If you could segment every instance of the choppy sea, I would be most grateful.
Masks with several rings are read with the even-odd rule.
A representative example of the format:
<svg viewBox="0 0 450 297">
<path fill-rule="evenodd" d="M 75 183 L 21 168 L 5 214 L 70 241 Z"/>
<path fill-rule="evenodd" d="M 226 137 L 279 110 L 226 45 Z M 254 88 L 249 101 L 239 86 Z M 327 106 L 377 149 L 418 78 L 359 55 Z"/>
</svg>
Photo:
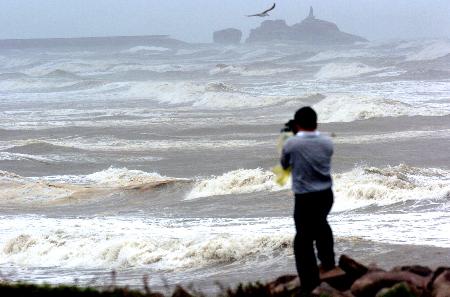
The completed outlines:
<svg viewBox="0 0 450 297">
<path fill-rule="evenodd" d="M 270 168 L 278 163 L 277 141 L 280 129 L 299 107 L 311 104 L 318 112 L 321 132 L 332 136 L 335 146 L 333 165 L 335 203 L 329 220 L 335 235 L 337 255 L 345 253 L 366 264 L 374 262 L 385 268 L 406 264 L 450 265 L 450 40 L 434 40 L 374 42 L 350 46 L 316 47 L 289 44 L 222 46 L 204 44 L 167 47 L 156 46 L 143 41 L 132 46 L 86 46 L 81 43 L 68 47 L 44 46 L 37 48 L 0 48 L 0 277 L 12 280 L 55 283 L 103 284 L 111 281 L 111 271 L 117 271 L 117 283 L 141 288 L 143 276 L 148 274 L 152 287 L 190 283 L 207 292 L 213 290 L 215 280 L 229 286 L 241 281 L 267 280 L 288 273 L 295 273 L 292 245 L 294 230 L 292 216 L 293 198 L 288 186 L 277 186 Z"/>
</svg>

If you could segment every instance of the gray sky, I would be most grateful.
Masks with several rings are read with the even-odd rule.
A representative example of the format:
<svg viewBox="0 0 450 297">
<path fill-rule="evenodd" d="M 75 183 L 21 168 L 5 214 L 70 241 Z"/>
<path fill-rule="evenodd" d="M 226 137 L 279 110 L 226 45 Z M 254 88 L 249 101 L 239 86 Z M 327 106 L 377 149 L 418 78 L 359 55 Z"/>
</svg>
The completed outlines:
<svg viewBox="0 0 450 297">
<path fill-rule="evenodd" d="M 167 34 L 186 41 L 204 42 L 211 41 L 212 31 L 229 27 L 235 27 L 243 30 L 247 34 L 250 28 L 257 27 L 262 20 L 258 18 L 246 18 L 244 15 L 261 11 L 270 6 L 275 0 L 62 0 L 0 0 L 0 39 L 13 38 L 35 38 L 97 36 Z M 300 21 L 307 15 L 310 5 L 314 6 L 316 17 L 336 22 L 341 30 L 360 35 L 373 40 L 400 38 L 450 37 L 450 0 L 278 0 L 276 9 L 268 19 L 285 19 L 289 25 Z"/>
</svg>

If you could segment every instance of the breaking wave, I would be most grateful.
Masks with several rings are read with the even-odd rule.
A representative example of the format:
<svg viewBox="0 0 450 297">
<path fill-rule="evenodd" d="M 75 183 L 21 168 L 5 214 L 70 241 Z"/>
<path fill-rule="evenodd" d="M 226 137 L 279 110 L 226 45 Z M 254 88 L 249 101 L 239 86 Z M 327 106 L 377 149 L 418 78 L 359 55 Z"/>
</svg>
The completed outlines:
<svg viewBox="0 0 450 297">
<path fill-rule="evenodd" d="M 151 52 L 156 52 L 156 53 L 160 52 L 164 52 L 171 51 L 171 49 L 163 47 L 151 46 L 136 46 L 129 49 L 123 51 L 123 53 L 132 53 Z"/>
<path fill-rule="evenodd" d="M 150 189 L 159 185 L 182 180 L 184 180 L 162 176 L 157 173 L 150 173 L 138 170 L 129 170 L 125 168 L 111 168 L 88 175 L 64 175 L 40 177 L 24 177 L 5 171 L 0 171 L 0 204 L 9 203 L 42 203 L 65 202 L 76 201 L 76 199 L 102 197 L 106 196 L 115 190 L 128 189 Z"/>
<path fill-rule="evenodd" d="M 408 104 L 398 101 L 379 97 L 339 95 L 330 95 L 323 100 L 316 104 L 314 106 L 320 116 L 319 121 L 324 123 L 333 122 L 349 122 L 357 120 L 362 120 L 379 117 L 417 116 L 415 115 L 432 116 L 442 116 L 450 113 L 450 111 L 437 106 L 421 107 Z"/>
<path fill-rule="evenodd" d="M 226 109 L 251 108 L 268 106 L 287 101 L 292 98 L 273 96 L 260 96 L 241 91 L 234 87 L 223 83 L 216 83 L 202 84 L 190 82 L 181 82 L 179 83 L 139 83 L 133 84 L 127 93 L 128 96 L 134 98 L 148 98 L 156 100 L 160 102 L 174 105 L 183 104 L 187 104 L 197 108 L 214 109 Z"/>
<path fill-rule="evenodd" d="M 231 225 L 219 222 L 208 223 L 207 221 L 196 223 L 169 221 L 147 221 L 139 219 L 114 218 L 96 219 L 57 219 L 35 218 L 34 223 L 39 232 L 26 232 L 4 237 L 0 248 L 1 262 L 35 267 L 54 266 L 69 268 L 79 267 L 86 268 L 110 268 L 146 267 L 159 271 L 198 268 L 214 265 L 270 259 L 291 254 L 292 244 L 291 225 L 287 219 L 273 219 L 273 221 L 287 221 L 287 227 L 276 235 L 263 230 L 263 226 L 268 226 L 264 219 L 259 222 L 246 222 L 248 226 Z M 1 221 L 10 225 L 10 230 L 17 231 L 17 227 L 26 224 L 30 219 L 11 219 L 5 218 Z"/>
<path fill-rule="evenodd" d="M 418 52 L 414 53 L 411 54 L 406 57 L 406 61 L 411 61 L 432 60 L 437 59 L 445 56 L 450 54 L 450 42 L 446 41 L 438 41 L 430 43 L 429 43 Z"/>
<path fill-rule="evenodd" d="M 223 75 L 223 74 L 243 76 L 247 76 L 251 77 L 252 76 L 258 77 L 259 76 L 270 76 L 294 71 L 297 69 L 284 67 L 278 68 L 271 68 L 253 69 L 246 66 L 230 65 L 223 64 L 219 64 L 208 72 L 212 75 Z"/>
<path fill-rule="evenodd" d="M 273 191 L 282 190 L 283 188 L 276 184 L 274 175 L 272 172 L 266 171 L 260 168 L 255 169 L 241 169 L 229 172 L 219 176 L 208 179 L 198 181 L 190 193 L 186 197 L 187 200 L 211 196 L 248 193 L 264 191 Z"/>
<path fill-rule="evenodd" d="M 371 167 L 358 167 L 349 172 L 334 175 L 334 189 L 337 199 L 335 210 L 341 210 L 359 207 L 372 204 L 383 205 L 392 204 L 409 200 L 446 199 L 450 199 L 450 171 L 448 170 L 433 168 L 423 168 L 411 167 L 403 164 L 397 166 L 381 168 Z"/>
<path fill-rule="evenodd" d="M 360 63 L 331 63 L 322 67 L 315 76 L 318 79 L 335 79 L 348 78 L 358 76 L 369 73 L 382 70 L 382 69 L 370 67 L 370 66 Z"/>
<path fill-rule="evenodd" d="M 397 165 L 399 166 L 381 168 L 360 166 L 348 172 L 333 175 L 334 183 L 334 190 L 337 197 L 335 210 L 341 210 L 374 204 L 391 204 L 408 200 L 433 199 L 443 199 L 450 197 L 450 171 L 442 169 L 412 167 L 405 165 Z M 219 176 L 197 181 L 186 198 L 187 200 L 220 195 L 241 194 L 263 191 L 278 191 L 288 189 L 289 185 L 281 187 L 275 183 L 275 177 L 272 172 L 259 169 L 242 169 L 229 172 Z"/>
<path fill-rule="evenodd" d="M 335 60 L 341 58 L 355 58 L 368 57 L 375 56 L 375 54 L 367 50 L 359 49 L 345 49 L 347 50 L 337 51 L 331 51 L 333 50 L 320 52 L 311 57 L 307 59 L 306 58 L 306 62 L 320 62 L 330 60 Z"/>
</svg>

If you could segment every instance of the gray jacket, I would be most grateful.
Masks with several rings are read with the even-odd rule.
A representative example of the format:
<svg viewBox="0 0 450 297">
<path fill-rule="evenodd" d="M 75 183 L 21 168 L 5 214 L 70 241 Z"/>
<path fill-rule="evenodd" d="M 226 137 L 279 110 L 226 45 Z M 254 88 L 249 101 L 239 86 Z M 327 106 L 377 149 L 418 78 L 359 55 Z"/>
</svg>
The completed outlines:
<svg viewBox="0 0 450 297">
<path fill-rule="evenodd" d="M 326 190 L 332 187 L 331 168 L 331 158 L 333 154 L 333 144 L 330 138 L 322 135 L 317 131 L 313 132 L 300 132 L 296 135 L 288 139 L 283 147 L 281 159 L 281 165 L 286 169 L 292 167 L 292 189 L 295 194 L 301 194 Z"/>
</svg>

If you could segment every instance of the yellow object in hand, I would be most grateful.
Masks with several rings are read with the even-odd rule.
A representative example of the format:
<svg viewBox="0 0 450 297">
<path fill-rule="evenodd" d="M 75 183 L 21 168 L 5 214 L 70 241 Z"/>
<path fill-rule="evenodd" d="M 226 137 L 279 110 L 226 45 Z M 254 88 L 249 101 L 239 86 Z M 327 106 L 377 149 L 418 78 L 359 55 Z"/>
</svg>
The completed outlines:
<svg viewBox="0 0 450 297">
<path fill-rule="evenodd" d="M 272 168 L 272 172 L 276 175 L 276 183 L 280 185 L 281 186 L 285 186 L 288 181 L 291 174 L 291 168 L 285 169 L 280 165 L 278 165 Z"/>
</svg>

